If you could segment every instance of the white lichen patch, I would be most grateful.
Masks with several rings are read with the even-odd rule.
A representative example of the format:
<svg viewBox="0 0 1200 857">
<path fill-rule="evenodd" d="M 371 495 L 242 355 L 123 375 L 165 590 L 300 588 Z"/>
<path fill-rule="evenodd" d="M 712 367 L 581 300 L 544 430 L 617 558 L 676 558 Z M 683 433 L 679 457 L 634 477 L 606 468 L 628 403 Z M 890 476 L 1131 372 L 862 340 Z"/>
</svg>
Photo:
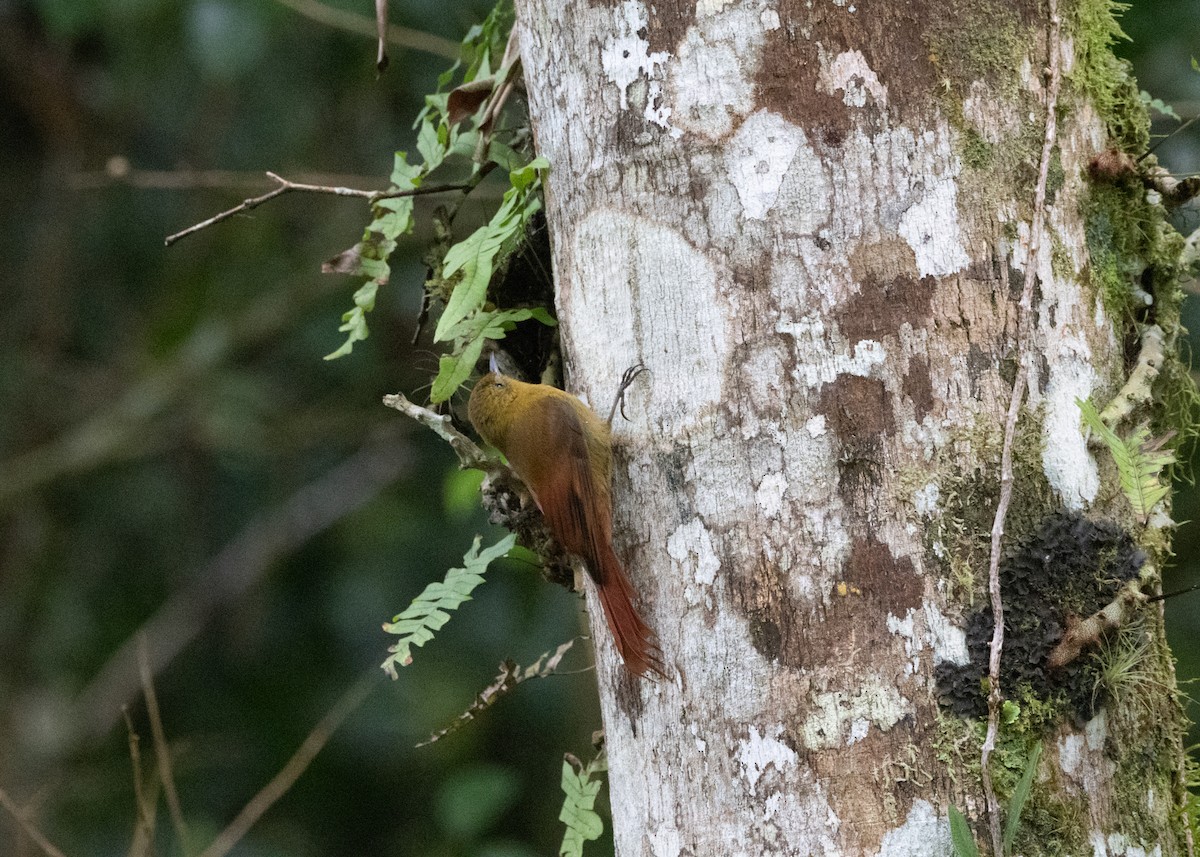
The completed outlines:
<svg viewBox="0 0 1200 857">
<path fill-rule="evenodd" d="M 816 438 L 826 434 L 826 423 L 824 414 L 820 414 L 813 417 L 806 421 L 805 428 L 811 437 Z"/>
<path fill-rule="evenodd" d="M 683 836 L 680 830 L 673 825 L 662 825 L 648 833 L 649 843 L 653 857 L 677 857 L 682 853 L 683 843 Z"/>
<path fill-rule="evenodd" d="M 904 640 L 905 653 L 909 660 L 907 672 L 916 675 L 920 670 L 919 656 L 926 648 L 930 649 L 935 664 L 948 663 L 963 665 L 969 662 L 969 653 L 964 630 L 944 615 L 935 603 L 926 602 L 920 610 L 908 609 L 903 617 L 889 614 L 886 621 L 889 631 Z"/>
<path fill-rule="evenodd" d="M 625 0 L 619 8 L 613 30 L 607 39 L 601 53 L 601 63 L 606 79 L 618 87 L 620 98 L 620 108 L 624 110 L 629 108 L 628 91 L 631 84 L 643 77 L 653 78 L 671 55 L 666 52 L 649 52 L 649 41 L 639 35 L 648 25 L 648 14 L 644 3 L 639 0 Z"/>
<path fill-rule="evenodd" d="M 946 276 L 965 269 L 970 260 L 963 246 L 957 207 L 957 182 L 952 176 L 930 181 L 923 196 L 906 210 L 901 218 L 898 231 L 914 252 L 920 275 Z"/>
<path fill-rule="evenodd" d="M 995 145 L 1010 144 L 1013 129 L 1020 126 L 1020 114 L 1017 102 L 999 97 L 986 81 L 977 80 L 972 83 L 969 93 L 962 103 L 963 117 L 985 142 Z"/>
<path fill-rule="evenodd" d="M 946 663 L 965 666 L 970 660 L 965 631 L 942 612 L 934 602 L 926 602 L 923 608 L 929 642 L 933 652 L 935 664 Z"/>
<path fill-rule="evenodd" d="M 882 682 L 878 676 L 867 674 L 853 690 L 820 692 L 813 696 L 809 715 L 801 726 L 800 736 L 806 749 L 814 750 L 846 745 L 857 721 L 863 720 L 886 732 L 904 716 L 912 711 L 911 703 L 902 697 L 895 687 Z"/>
<path fill-rule="evenodd" d="M 1108 734 L 1106 710 L 1102 710 L 1088 722 L 1082 732 L 1071 732 L 1060 737 L 1055 746 L 1059 759 L 1059 768 L 1079 791 L 1096 797 L 1107 792 L 1111 786 L 1111 780 L 1116 764 L 1106 756 L 1105 750 Z"/>
<path fill-rule="evenodd" d="M 1099 471 L 1095 460 L 1090 453 L 1081 426 L 1081 418 L 1076 399 L 1087 399 L 1099 381 L 1091 362 L 1090 349 L 1082 338 L 1072 337 L 1070 341 L 1060 337 L 1056 355 L 1051 355 L 1049 378 L 1042 399 L 1044 406 L 1042 462 L 1044 474 L 1067 508 L 1077 510 L 1094 501 L 1100 486 Z M 1035 396 L 1031 390 L 1031 403 Z"/>
<path fill-rule="evenodd" d="M 820 60 L 821 68 L 818 80 L 818 87 L 830 95 L 836 95 L 838 90 L 842 91 L 843 102 L 848 106 L 861 108 L 866 104 L 869 95 L 880 109 L 887 105 L 888 97 L 887 87 L 881 84 L 875 72 L 871 69 L 862 53 L 857 50 L 842 52 L 829 61 L 822 48 Z"/>
<path fill-rule="evenodd" d="M 769 518 L 777 518 L 783 506 L 783 498 L 787 488 L 787 478 L 781 473 L 770 473 L 762 479 L 756 492 L 756 500 L 763 515 Z"/>
<path fill-rule="evenodd" d="M 937 512 L 940 489 L 936 483 L 931 482 L 913 492 L 912 501 L 917 513 L 923 516 L 932 516 Z"/>
<path fill-rule="evenodd" d="M 890 857 L 898 855 L 952 854 L 952 847 L 948 817 L 937 811 L 931 803 L 922 798 L 914 802 L 905 821 L 901 826 L 886 832 L 875 857 Z"/>
<path fill-rule="evenodd" d="M 677 528 L 667 540 L 667 552 L 678 565 L 682 576 L 690 581 L 685 588 L 685 596 L 690 604 L 696 604 L 703 600 L 707 606 L 712 607 L 712 594 L 707 591 L 712 585 L 720 566 L 709 531 L 697 517 Z"/>
<path fill-rule="evenodd" d="M 1110 833 L 1106 836 L 1101 830 L 1093 829 L 1089 835 L 1089 843 L 1092 847 L 1092 857 L 1162 857 L 1162 848 L 1160 844 L 1156 844 L 1148 850 L 1144 845 L 1132 843 L 1124 834 L 1117 832 Z"/>
<path fill-rule="evenodd" d="M 747 118 L 727 146 L 725 152 L 725 163 L 727 174 L 737 191 L 745 218 L 762 220 L 774 206 L 783 179 L 801 146 L 808 148 L 807 138 L 800 129 L 773 112 L 760 111 Z"/>
<path fill-rule="evenodd" d="M 779 17 L 772 2 L 743 2 L 718 5 L 718 0 L 701 0 L 705 11 L 687 31 L 676 47 L 676 61 L 670 64 L 666 92 L 671 107 L 674 127 L 714 140 L 728 135 L 737 120 L 755 107 L 754 82 L 767 32 L 779 28 Z"/>
<path fill-rule="evenodd" d="M 824 320 L 820 316 L 810 315 L 795 321 L 782 320 L 776 324 L 775 331 L 792 337 L 796 367 L 792 373 L 796 380 L 810 388 L 832 382 L 838 375 L 847 374 L 869 377 L 887 361 L 887 352 L 882 343 L 872 340 L 860 340 L 852 346 L 849 352 L 832 352 Z"/>
<path fill-rule="evenodd" d="M 735 338 L 728 333 L 728 304 L 722 299 L 717 266 L 673 229 L 653 220 L 600 208 L 585 216 L 573 234 L 572 258 L 576 260 L 564 289 L 570 290 L 576 316 L 589 318 L 589 324 L 571 327 L 573 351 L 593 361 L 610 361 L 609 366 L 588 369 L 591 377 L 618 379 L 626 367 L 640 359 L 649 370 L 628 390 L 628 414 L 635 423 L 648 420 L 657 436 L 667 441 L 707 418 L 709 408 L 723 401 L 722 386 L 728 353 Z M 633 289 L 609 287 L 613 281 L 635 284 Z M 682 324 L 679 315 L 686 314 L 688 321 Z"/>
<path fill-rule="evenodd" d="M 777 738 L 785 731 L 781 723 L 767 729 L 765 734 L 760 733 L 756 726 L 750 726 L 748 738 L 739 742 L 736 757 L 740 765 L 750 793 L 754 797 L 760 779 L 769 767 L 781 772 L 797 765 L 797 753 Z"/>
</svg>

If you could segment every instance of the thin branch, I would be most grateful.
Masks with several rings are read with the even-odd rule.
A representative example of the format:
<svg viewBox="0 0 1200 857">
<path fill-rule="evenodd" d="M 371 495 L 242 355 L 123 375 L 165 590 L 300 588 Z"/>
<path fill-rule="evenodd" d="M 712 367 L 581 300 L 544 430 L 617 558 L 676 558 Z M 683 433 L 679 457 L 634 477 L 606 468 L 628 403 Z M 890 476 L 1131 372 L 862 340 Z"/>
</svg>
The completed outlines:
<svg viewBox="0 0 1200 857">
<path fill-rule="evenodd" d="M 993 634 L 990 647 L 987 733 L 981 751 L 981 773 L 987 806 L 994 857 L 1003 857 L 1003 843 L 1000 808 L 990 770 L 990 757 L 995 748 L 1002 697 L 1000 682 L 1001 657 L 1004 640 L 1004 614 L 999 568 L 1006 518 L 1013 492 L 1013 448 L 1017 425 L 1028 382 L 1028 363 L 1033 323 L 1033 291 L 1038 280 L 1040 250 L 1045 226 L 1045 204 L 1048 175 L 1057 133 L 1057 103 L 1060 81 L 1060 20 L 1056 0 L 1049 0 L 1048 58 L 1045 133 L 1034 203 L 1027 258 L 1027 269 L 1020 301 L 1017 338 L 1018 368 L 1006 419 L 1001 460 L 1000 494 L 992 528 L 989 567 L 989 590 L 993 619 Z"/>
<path fill-rule="evenodd" d="M 151 801 L 146 794 L 142 769 L 140 746 L 140 738 L 135 730 L 127 708 L 123 708 L 122 712 L 126 724 L 128 745 L 138 819 L 129 853 L 130 857 L 137 857 L 149 849 L 153 842 L 155 827 L 155 815 L 154 810 L 156 801 Z"/>
<path fill-rule="evenodd" d="M 137 639 L 137 649 L 139 673 L 151 727 L 155 750 L 155 756 L 160 778 L 181 851 L 187 855 L 189 838 L 180 803 L 173 774 L 170 752 L 166 741 L 151 670 L 146 635 L 141 633 Z"/>
<path fill-rule="evenodd" d="M 1163 330 L 1157 325 L 1151 325 L 1143 331 L 1141 347 L 1136 365 L 1123 387 L 1099 415 L 1104 424 L 1115 429 L 1137 406 L 1151 402 L 1152 386 L 1159 374 L 1164 362 L 1165 339 Z M 1102 445 L 1104 440 L 1097 435 L 1092 436 L 1093 445 Z"/>
<path fill-rule="evenodd" d="M 410 470 L 413 462 L 408 448 L 398 443 L 396 432 L 383 432 L 359 451 L 303 487 L 277 506 L 255 517 L 202 568 L 114 652 L 78 698 L 76 709 L 90 736 L 104 735 L 121 709 L 138 693 L 136 642 L 140 634 L 147 636 L 151 671 L 155 675 L 201 632 L 213 616 L 260 581 L 278 560 L 371 500 Z"/>
<path fill-rule="evenodd" d="M 387 406 L 395 409 L 426 426 L 447 441 L 458 457 L 462 468 L 473 468 L 489 472 L 504 468 L 499 461 L 489 456 L 467 437 L 454 428 L 450 415 L 439 414 L 413 403 L 402 394 L 385 395 L 382 402 Z"/>
<path fill-rule="evenodd" d="M 2 788 L 0 788 L 0 804 L 13 818 L 26 834 L 41 850 L 48 857 L 67 857 L 64 853 L 50 842 L 30 820 L 21 812 L 20 808 Z"/>
<path fill-rule="evenodd" d="M 275 0 L 280 4 L 302 15 L 323 25 L 375 39 L 377 35 L 375 22 L 364 16 L 325 5 L 314 0 Z M 453 60 L 459 59 L 461 47 L 460 43 L 428 33 L 395 25 L 389 25 L 386 31 L 387 41 L 399 46 Z"/>
<path fill-rule="evenodd" d="M 533 663 L 526 667 L 522 667 L 511 660 L 504 660 L 499 667 L 500 671 L 490 684 L 477 694 L 471 705 L 446 726 L 414 746 L 418 748 L 430 745 L 457 731 L 477 717 L 515 687 L 533 678 L 544 678 L 554 675 L 566 675 L 571 673 L 560 672 L 558 668 L 564 656 L 581 637 L 575 637 L 560 645 L 552 652 L 546 651 Z"/>
<path fill-rule="evenodd" d="M 429 185 L 403 190 L 372 191 L 338 186 L 317 185 L 290 181 L 268 170 L 265 175 L 278 184 L 276 188 L 262 195 L 244 200 L 241 204 L 169 236 L 164 239 L 165 246 L 170 246 L 183 238 L 242 213 L 251 210 L 268 201 L 289 192 L 313 193 L 362 198 L 372 203 L 382 199 L 418 196 L 465 189 L 464 184 Z"/>
<path fill-rule="evenodd" d="M 1108 605 L 1085 619 L 1068 618 L 1066 631 L 1060 641 L 1047 657 L 1046 666 L 1052 669 L 1061 668 L 1075 660 L 1087 649 L 1099 643 L 1105 634 L 1127 623 L 1133 611 L 1149 601 L 1158 600 L 1147 596 L 1146 590 L 1158 582 L 1158 574 L 1152 563 L 1145 562 L 1138 577 L 1127 582 Z"/>
<path fill-rule="evenodd" d="M 288 762 L 243 808 L 229 825 L 202 853 L 199 857 L 224 857 L 245 835 L 261 816 L 291 788 L 347 717 L 359 707 L 379 683 L 379 672 L 372 669 L 344 693 L 309 734 Z"/>
<path fill-rule="evenodd" d="M 74 191 L 94 190 L 117 186 L 124 186 L 142 190 L 155 190 L 174 191 L 203 189 L 222 190 L 256 190 L 274 183 L 262 173 L 215 169 L 203 170 L 184 168 L 169 170 L 142 169 L 133 167 L 128 158 L 122 155 L 112 155 L 102 169 L 80 171 L 68 175 L 65 180 L 66 186 Z M 318 185 L 346 185 L 373 181 L 377 177 L 345 174 L 303 173 L 295 180 Z"/>
</svg>

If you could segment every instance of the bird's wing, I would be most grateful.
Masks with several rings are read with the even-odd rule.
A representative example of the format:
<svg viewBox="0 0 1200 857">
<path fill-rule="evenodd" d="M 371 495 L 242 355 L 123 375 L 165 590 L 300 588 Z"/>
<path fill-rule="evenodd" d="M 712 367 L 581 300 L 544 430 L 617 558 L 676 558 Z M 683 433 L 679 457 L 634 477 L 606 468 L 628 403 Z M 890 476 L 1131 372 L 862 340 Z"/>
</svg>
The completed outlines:
<svg viewBox="0 0 1200 857">
<path fill-rule="evenodd" d="M 611 535 L 611 511 L 608 505 L 608 489 L 596 483 L 581 419 L 571 403 L 557 397 L 545 397 L 533 404 L 524 419 L 528 430 L 519 449 L 509 453 L 510 462 L 534 494 L 552 533 L 563 547 L 587 560 L 594 573 L 599 573 L 596 561 Z"/>
</svg>

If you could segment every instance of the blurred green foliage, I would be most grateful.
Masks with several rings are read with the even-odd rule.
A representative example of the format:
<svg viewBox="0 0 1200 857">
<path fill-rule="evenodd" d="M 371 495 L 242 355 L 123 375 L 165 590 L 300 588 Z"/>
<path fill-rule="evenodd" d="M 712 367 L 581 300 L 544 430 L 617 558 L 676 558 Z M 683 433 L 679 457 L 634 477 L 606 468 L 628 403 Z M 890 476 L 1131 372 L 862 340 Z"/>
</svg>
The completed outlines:
<svg viewBox="0 0 1200 857">
<path fill-rule="evenodd" d="M 428 338 L 411 347 L 434 200 L 416 200 L 416 233 L 402 237 L 372 319 L 372 336 L 341 362 L 320 360 L 341 342 L 335 324 L 356 285 L 347 277 L 320 275 L 319 264 L 357 241 L 369 216 L 361 201 L 291 195 L 163 249 L 162 237 L 270 188 L 263 169 L 300 181 L 314 173 L 365 189 L 385 187 L 395 151 L 416 148 L 412 122 L 448 61 L 439 55 L 393 47 L 391 69 L 376 82 L 372 40 L 315 22 L 279 0 L 0 0 L 0 290 L 0 653 L 0 783 L 69 856 L 126 854 L 135 818 L 133 779 L 120 706 L 127 703 L 148 760 L 150 735 L 127 642 L 150 620 L 159 698 L 193 850 L 208 843 L 283 764 L 347 686 L 378 664 L 389 641 L 378 625 L 459 560 L 477 531 L 493 541 L 475 499 L 476 475 L 459 473 L 444 445 L 378 403 L 382 394 L 426 385 L 437 366 Z M 238 853 L 252 855 L 367 854 L 526 857 L 558 848 L 562 752 L 584 750 L 599 719 L 591 675 L 560 676 L 519 689 L 464 730 L 419 751 L 411 748 L 464 710 L 506 656 L 526 663 L 579 631 L 579 602 L 518 562 L 504 562 L 396 683 L 384 679 L 284 798 L 251 831 Z M 1123 20 L 1140 86 L 1187 118 L 1200 114 L 1200 79 L 1188 62 L 1200 43 L 1200 8 L 1191 0 L 1136 3 Z M 490 11 L 487 1 L 392 0 L 392 22 L 455 41 Z M 1200 595 L 1168 601 L 1169 629 L 1183 679 L 1200 675 Z M 1196 580 L 1200 530 L 1192 523 L 1179 531 L 1167 589 Z M 1174 172 L 1200 172 L 1200 135 L 1195 128 L 1164 143 L 1158 155 Z M 0 852 L 37 853 L 0 815 Z M 1200 496 L 1189 488 L 1176 503 L 1178 519 L 1200 521 Z M 160 804 L 158 854 L 172 854 L 170 824 Z M 320 0 L 349 13 L 370 14 L 365 1 Z M 1191 206 L 1179 214 L 1185 232 L 1200 224 Z M 1156 134 L 1177 124 L 1159 116 Z M 1200 331 L 1192 302 L 1184 315 Z"/>
<path fill-rule="evenodd" d="M 357 241 L 370 214 L 362 200 L 290 195 L 163 249 L 167 235 L 271 188 L 262 171 L 371 189 L 386 187 L 396 150 L 416 147 L 412 122 L 450 59 L 392 45 L 389 72 L 375 80 L 373 40 L 318 23 L 276 0 L 30 0 L 0 3 L 0 278 L 5 299 L 0 324 L 0 676 L 0 784 L 69 856 L 127 854 L 137 812 L 121 704 L 140 733 L 146 783 L 154 782 L 150 733 L 134 662 L 121 647 L 148 626 L 160 703 L 193 853 L 206 845 L 283 765 L 342 692 L 382 661 L 393 640 L 379 626 L 461 559 L 476 532 L 497 541 L 478 504 L 478 474 L 461 474 L 445 444 L 379 402 L 384 393 L 419 390 L 437 368 L 427 333 L 412 347 L 434 199 L 417 199 L 416 233 L 402 238 L 372 320 L 372 336 L 343 361 L 320 360 L 341 342 L 336 323 L 356 285 L 350 277 L 320 274 L 321 263 Z M 256 824 L 235 854 L 363 854 L 519 857 L 553 852 L 561 839 L 559 778 L 563 751 L 585 748 L 599 720 L 592 675 L 565 675 L 518 689 L 466 729 L 427 748 L 412 748 L 467 707 L 506 656 L 525 663 L 580 632 L 580 600 L 547 584 L 524 562 L 500 561 L 450 624 L 394 684 L 384 677 L 290 791 Z M 489 2 L 447 3 L 392 2 L 392 22 L 456 41 L 490 11 Z M 0 853 L 38 853 L 0 813 Z M 157 854 L 177 854 L 166 809 L 159 803 Z M 369 17 L 370 3 L 321 1 Z M 468 226 L 488 216 L 470 201 L 461 215 Z M 588 661 L 584 645 L 571 654 L 575 669 Z"/>
</svg>

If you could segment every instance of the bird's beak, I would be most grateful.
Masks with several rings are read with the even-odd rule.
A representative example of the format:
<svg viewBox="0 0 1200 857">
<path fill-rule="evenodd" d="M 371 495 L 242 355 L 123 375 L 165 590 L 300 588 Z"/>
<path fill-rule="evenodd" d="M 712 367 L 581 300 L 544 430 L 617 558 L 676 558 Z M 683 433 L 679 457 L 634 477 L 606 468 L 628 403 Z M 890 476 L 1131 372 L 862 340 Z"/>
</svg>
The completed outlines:
<svg viewBox="0 0 1200 857">
<path fill-rule="evenodd" d="M 494 350 L 490 355 L 489 360 L 489 371 L 493 373 L 501 374 L 496 358 Z"/>
</svg>

